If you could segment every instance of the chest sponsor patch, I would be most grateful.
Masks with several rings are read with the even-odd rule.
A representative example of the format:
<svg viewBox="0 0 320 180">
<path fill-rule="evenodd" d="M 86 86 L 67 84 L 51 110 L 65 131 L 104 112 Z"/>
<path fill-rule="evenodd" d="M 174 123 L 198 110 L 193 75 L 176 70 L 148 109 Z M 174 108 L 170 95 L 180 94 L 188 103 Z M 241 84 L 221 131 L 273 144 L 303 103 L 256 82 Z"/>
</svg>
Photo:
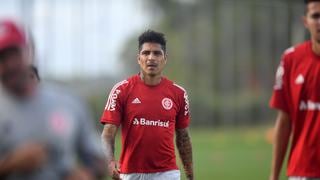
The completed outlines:
<svg viewBox="0 0 320 180">
<path fill-rule="evenodd" d="M 319 111 L 320 109 L 320 104 L 319 102 L 315 102 L 310 100 L 306 101 L 301 101 L 299 106 L 299 110 L 302 111 L 307 111 L 305 110 L 314 111 Z"/>
<path fill-rule="evenodd" d="M 168 128 L 169 126 L 169 121 L 155 120 L 150 120 L 143 118 L 134 118 L 133 123 L 133 125 L 148 126 L 154 126 Z"/>
</svg>

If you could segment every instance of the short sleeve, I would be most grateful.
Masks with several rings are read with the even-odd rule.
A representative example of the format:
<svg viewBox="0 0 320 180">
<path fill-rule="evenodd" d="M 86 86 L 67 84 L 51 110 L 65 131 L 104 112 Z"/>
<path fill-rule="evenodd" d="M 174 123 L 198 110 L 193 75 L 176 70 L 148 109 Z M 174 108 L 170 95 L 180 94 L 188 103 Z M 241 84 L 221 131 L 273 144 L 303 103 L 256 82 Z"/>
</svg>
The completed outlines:
<svg viewBox="0 0 320 180">
<path fill-rule="evenodd" d="M 129 83 L 126 80 L 116 84 L 111 90 L 107 100 L 105 108 L 100 121 L 103 124 L 107 123 L 114 124 L 118 126 L 120 126 L 122 118 L 123 104 L 123 103 L 125 96 L 126 85 Z"/>
<path fill-rule="evenodd" d="M 290 59 L 289 55 L 285 53 L 283 56 L 281 61 L 277 69 L 275 78 L 275 82 L 273 88 L 273 92 L 269 104 L 271 108 L 273 108 L 281 110 L 285 112 L 289 113 L 290 110 L 288 105 L 289 103 L 289 93 L 290 95 L 289 89 L 290 91 L 289 84 L 289 77 L 290 71 L 288 61 L 289 57 Z"/>
<path fill-rule="evenodd" d="M 183 93 L 179 93 L 179 107 L 180 105 L 179 111 L 177 115 L 176 122 L 176 129 L 183 129 L 188 127 L 190 123 L 190 116 L 189 105 L 189 101 L 187 92 L 183 89 Z"/>
</svg>

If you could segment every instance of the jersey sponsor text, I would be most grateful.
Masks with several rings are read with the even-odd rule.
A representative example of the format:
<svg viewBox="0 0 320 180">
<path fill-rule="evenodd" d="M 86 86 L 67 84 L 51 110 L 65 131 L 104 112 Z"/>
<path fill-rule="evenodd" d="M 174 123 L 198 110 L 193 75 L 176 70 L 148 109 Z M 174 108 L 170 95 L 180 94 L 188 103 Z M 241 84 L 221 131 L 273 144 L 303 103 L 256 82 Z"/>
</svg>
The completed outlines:
<svg viewBox="0 0 320 180">
<path fill-rule="evenodd" d="M 316 110 L 320 110 L 320 103 L 318 102 L 314 102 L 310 100 L 309 100 L 306 102 L 302 100 L 300 103 L 299 109 L 302 111 L 307 110 L 313 111 Z"/>
<path fill-rule="evenodd" d="M 148 120 L 144 118 L 134 118 L 133 125 L 149 126 L 155 126 L 167 128 L 169 127 L 169 121 L 153 120 Z"/>
<path fill-rule="evenodd" d="M 129 82 L 125 80 L 123 81 L 122 81 L 116 84 L 111 91 L 108 98 L 107 103 L 105 107 L 105 110 L 111 111 L 115 111 L 116 106 L 116 102 L 119 95 L 121 91 L 121 90 L 117 89 L 122 85 L 127 83 Z"/>
</svg>

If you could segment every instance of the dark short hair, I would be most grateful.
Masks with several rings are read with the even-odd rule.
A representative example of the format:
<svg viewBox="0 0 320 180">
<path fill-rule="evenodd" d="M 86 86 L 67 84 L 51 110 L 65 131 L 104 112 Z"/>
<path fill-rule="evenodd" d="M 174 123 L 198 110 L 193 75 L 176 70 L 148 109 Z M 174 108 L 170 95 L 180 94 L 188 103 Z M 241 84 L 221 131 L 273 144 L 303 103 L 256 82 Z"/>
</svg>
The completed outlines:
<svg viewBox="0 0 320 180">
<path fill-rule="evenodd" d="M 141 49 L 143 44 L 146 43 L 156 43 L 160 44 L 163 51 L 166 52 L 166 40 L 163 33 L 158 32 L 151 30 L 147 30 L 140 35 L 138 39 L 139 43 L 139 52 Z"/>
<path fill-rule="evenodd" d="M 0 63 L 4 61 L 5 59 L 6 58 L 12 54 L 17 53 L 21 53 L 21 49 L 17 47 L 13 46 L 3 49 L 0 50 Z"/>
<path fill-rule="evenodd" d="M 320 0 L 304 0 L 305 7 L 304 10 L 304 14 L 306 15 L 308 11 L 308 7 L 306 6 L 310 3 L 315 2 L 320 2 Z"/>
<path fill-rule="evenodd" d="M 320 0 L 304 0 L 304 2 L 307 6 L 308 3 L 315 2 L 320 2 Z"/>
</svg>

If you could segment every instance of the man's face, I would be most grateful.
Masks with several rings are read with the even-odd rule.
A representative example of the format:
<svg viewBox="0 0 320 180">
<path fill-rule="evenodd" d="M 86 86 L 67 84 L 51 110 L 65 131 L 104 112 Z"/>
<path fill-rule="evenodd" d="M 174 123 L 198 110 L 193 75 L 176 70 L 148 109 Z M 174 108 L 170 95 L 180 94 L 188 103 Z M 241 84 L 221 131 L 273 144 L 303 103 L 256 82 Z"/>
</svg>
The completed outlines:
<svg viewBox="0 0 320 180">
<path fill-rule="evenodd" d="M 11 93 L 18 95 L 23 95 L 26 87 L 27 79 L 28 68 L 23 51 L 20 49 L 12 49 L 0 54 L 0 77 L 1 83 L 4 87 L 6 89 Z"/>
<path fill-rule="evenodd" d="M 305 26 L 309 31 L 311 35 L 311 38 L 317 42 L 320 43 L 320 2 L 311 2 L 306 6 L 307 10 L 306 14 L 304 18 L 304 24 Z"/>
<path fill-rule="evenodd" d="M 167 56 L 161 47 L 161 45 L 157 43 L 145 42 L 142 46 L 140 51 L 138 55 L 138 63 L 140 66 L 141 72 L 142 72 L 144 76 L 154 76 L 161 75 L 167 60 Z"/>
</svg>

